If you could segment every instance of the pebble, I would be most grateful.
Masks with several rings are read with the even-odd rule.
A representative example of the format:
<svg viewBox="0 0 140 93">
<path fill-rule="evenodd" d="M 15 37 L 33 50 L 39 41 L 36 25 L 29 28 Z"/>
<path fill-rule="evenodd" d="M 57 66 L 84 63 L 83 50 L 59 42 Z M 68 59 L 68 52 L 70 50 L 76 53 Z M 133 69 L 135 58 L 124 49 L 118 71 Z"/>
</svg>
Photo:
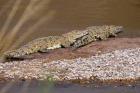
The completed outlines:
<svg viewBox="0 0 140 93">
<path fill-rule="evenodd" d="M 43 80 L 51 76 L 52 79 L 53 77 L 53 80 L 60 81 L 66 80 L 83 79 L 89 79 L 93 76 L 96 76 L 98 79 L 103 80 L 123 79 L 135 79 L 140 78 L 140 48 L 134 48 L 136 49 L 130 48 L 128 49 L 116 50 L 111 52 L 99 55 L 94 56 L 87 58 L 79 58 L 68 60 L 65 59 L 61 60 L 54 61 L 47 63 L 45 59 L 40 59 L 42 60 L 36 59 L 28 61 L 17 61 L 4 63 L 0 63 L 0 75 L 12 79 L 19 78 L 31 79 L 35 78 L 36 79 Z"/>
</svg>

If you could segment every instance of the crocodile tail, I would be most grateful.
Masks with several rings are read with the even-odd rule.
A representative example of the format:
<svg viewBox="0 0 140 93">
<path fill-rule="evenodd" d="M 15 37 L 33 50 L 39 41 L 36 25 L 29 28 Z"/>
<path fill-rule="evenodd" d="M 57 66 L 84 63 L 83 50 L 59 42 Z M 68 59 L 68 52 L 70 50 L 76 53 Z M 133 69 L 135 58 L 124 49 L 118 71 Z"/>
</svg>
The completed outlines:
<svg viewBox="0 0 140 93">
<path fill-rule="evenodd" d="M 20 49 L 16 49 L 14 50 L 8 51 L 3 54 L 5 59 L 16 58 L 22 58 L 23 55 L 24 57 L 24 55 L 32 53 L 34 51 L 31 51 L 31 47 L 28 47 L 28 44 L 24 46 L 19 48 Z"/>
<path fill-rule="evenodd" d="M 8 51 L 3 54 L 4 59 L 17 58 L 18 58 L 25 55 L 26 54 L 25 51 L 21 51 L 21 49 L 17 49 L 17 50 Z"/>
</svg>

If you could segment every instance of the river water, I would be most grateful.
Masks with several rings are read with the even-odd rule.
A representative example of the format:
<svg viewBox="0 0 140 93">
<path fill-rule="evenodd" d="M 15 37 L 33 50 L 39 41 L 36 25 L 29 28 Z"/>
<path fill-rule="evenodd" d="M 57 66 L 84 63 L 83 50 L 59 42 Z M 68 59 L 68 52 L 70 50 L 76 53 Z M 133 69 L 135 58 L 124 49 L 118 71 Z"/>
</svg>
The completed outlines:
<svg viewBox="0 0 140 93">
<path fill-rule="evenodd" d="M 34 33 L 32 33 L 28 38 L 27 36 L 28 41 L 35 38 L 44 36 L 55 35 L 60 35 L 63 33 L 70 31 L 74 29 L 83 29 L 86 27 L 94 25 L 103 25 L 105 24 L 110 25 L 108 24 L 120 25 L 124 26 L 125 30 L 120 36 L 121 37 L 140 37 L 140 0 L 50 0 L 49 4 L 45 4 L 39 11 L 30 17 L 28 21 L 27 21 L 20 27 L 19 32 L 21 34 L 29 30 L 35 24 L 39 22 L 40 19 L 47 15 L 48 12 L 53 11 L 54 13 L 52 17 L 51 17 L 49 21 L 45 21 L 39 26 L 38 26 L 34 29 Z M 0 14 L 1 20 L 0 27 L 2 27 L 10 12 L 9 12 L 14 4 L 15 0 L 9 0 L 10 2 L 7 0 L 0 0 L 0 11 L 7 7 L 7 3 L 9 3 L 10 8 L 9 6 L 6 11 L 7 12 L 3 12 L 1 16 Z M 29 0 L 20 0 L 22 1 L 20 6 L 9 27 L 8 31 L 10 31 L 12 27 L 14 27 L 20 19 L 23 12 L 29 3 Z"/>
<path fill-rule="evenodd" d="M 76 84 L 69 84 L 71 83 L 63 84 L 57 84 L 49 83 L 44 81 L 40 82 L 36 81 L 29 82 L 23 81 L 19 81 L 21 82 L 15 82 L 11 85 L 8 83 L 4 84 L 0 84 L 0 87 L 1 93 L 139 93 L 140 89 L 140 85 L 134 86 L 129 86 L 131 85 L 127 86 L 125 85 L 118 86 L 120 85 L 114 86 L 109 85 L 101 86 L 94 86 L 96 85 L 92 86 L 92 84 L 89 88 L 89 86 L 83 86 Z"/>
<path fill-rule="evenodd" d="M 124 26 L 125 30 L 121 35 L 120 33 L 120 37 L 140 37 L 140 0 L 50 0 L 50 3 L 45 5 L 40 11 L 32 16 L 29 20 L 24 23 L 22 27 L 20 27 L 20 33 L 19 31 L 20 36 L 25 32 L 29 30 L 35 24 L 39 22 L 38 20 L 39 20 L 45 16 L 46 16 L 49 11 L 54 11 L 54 15 L 50 19 L 49 21 L 44 21 L 41 25 L 34 29 L 33 28 L 34 32 L 24 41 L 29 41 L 35 38 L 44 36 L 55 35 L 61 35 L 61 34 L 69 31 L 75 29 L 83 29 L 88 26 L 97 25 L 103 25 L 105 24 L 110 25 L 108 24 L 120 25 Z M 115 87 L 111 87 L 111 86 L 95 88 L 84 87 L 77 85 L 72 85 L 65 87 L 66 86 L 59 87 L 55 87 L 53 90 L 54 93 L 94 93 L 92 92 L 99 93 L 119 93 L 117 92 L 124 93 L 139 93 L 140 89 L 140 86 L 130 87 L 125 86 Z M 2 28 L 8 16 L 13 5 L 16 0 L 0 0 L 0 18 L 1 22 L 0 23 L 0 27 Z M 29 3 L 29 0 L 23 0 L 7 31 L 10 31 L 13 27 L 17 25 L 18 20 L 20 20 L 22 14 L 25 9 Z M 28 91 L 31 93 L 40 93 L 39 90 L 40 89 L 46 86 L 44 85 L 40 85 L 39 83 L 35 85 L 31 84 L 28 88 L 30 89 Z M 21 93 L 19 89 L 23 88 L 22 84 L 16 85 L 15 83 L 10 89 L 8 93 Z M 0 84 L 0 89 L 4 88 L 4 84 Z"/>
</svg>

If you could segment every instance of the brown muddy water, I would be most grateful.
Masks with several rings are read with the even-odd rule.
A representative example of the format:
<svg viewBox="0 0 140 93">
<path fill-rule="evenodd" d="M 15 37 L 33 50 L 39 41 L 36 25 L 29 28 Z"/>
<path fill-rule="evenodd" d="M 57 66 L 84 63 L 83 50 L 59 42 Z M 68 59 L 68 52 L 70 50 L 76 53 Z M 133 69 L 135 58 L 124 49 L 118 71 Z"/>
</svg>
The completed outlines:
<svg viewBox="0 0 140 93">
<path fill-rule="evenodd" d="M 29 29 L 35 24 L 39 22 L 39 20 L 45 16 L 46 16 L 49 11 L 54 11 L 54 15 L 51 17 L 49 21 L 45 21 L 39 26 L 35 29 L 34 28 L 34 33 L 33 33 L 27 38 L 27 42 L 35 38 L 44 36 L 55 35 L 60 35 L 63 33 L 70 31 L 74 29 L 82 29 L 88 26 L 109 24 L 120 25 L 124 26 L 125 30 L 120 36 L 121 37 L 140 37 L 140 0 L 50 0 L 49 4 L 41 5 L 44 6 L 27 21 L 20 28 L 20 36 Z M 9 14 L 12 7 L 12 6 L 16 0 L 0 0 L 0 11 L 3 11 L 3 7 L 6 10 L 0 14 L 0 18 L 1 22 L 0 23 L 0 27 L 2 27 Z M 29 3 L 30 0 L 20 0 L 22 1 L 20 6 L 9 27 L 8 31 L 17 24 L 18 20 L 20 19 L 23 12 Z M 6 4 L 9 3 L 9 6 Z"/>
<path fill-rule="evenodd" d="M 124 26 L 125 30 L 120 36 L 121 37 L 140 37 L 140 0 L 50 0 L 50 3 L 45 5 L 40 11 L 32 16 L 29 20 L 25 22 L 23 26 L 20 27 L 19 37 L 25 32 L 29 30 L 34 24 L 38 23 L 40 19 L 44 17 L 48 12 L 49 11 L 54 11 L 55 13 L 49 21 L 44 21 L 41 25 L 34 29 L 34 33 L 33 33 L 24 41 L 29 41 L 35 38 L 44 36 L 55 35 L 61 35 L 61 34 L 69 31 L 75 29 L 82 29 L 88 26 L 109 24 L 120 25 Z M 72 84 L 71 85 L 61 86 L 56 86 L 52 87 L 51 85 L 50 89 L 51 93 L 139 93 L 140 89 L 140 86 L 122 86 L 116 87 L 112 86 L 92 87 L 83 87 L 78 85 Z M 4 90 L 4 87 L 9 83 L 4 84 L 0 84 L 0 90 L 1 90 L 5 93 L 19 93 L 27 91 L 26 93 L 47 93 L 42 90 L 47 89 L 45 84 L 42 82 L 37 82 L 39 83 L 34 82 L 27 86 L 24 82 L 19 82 L 21 83 L 16 83 L 9 87 L 8 91 L 5 91 Z M 4 23 L 8 16 L 12 7 L 12 6 L 16 0 L 0 0 L 0 28 L 2 28 Z M 21 4 L 9 27 L 7 31 L 9 31 L 16 25 L 17 25 L 18 20 L 20 19 L 23 12 L 29 3 L 29 0 L 22 0 Z"/>
<path fill-rule="evenodd" d="M 28 82 L 28 83 L 25 81 L 21 81 L 19 82 L 15 82 L 12 84 L 11 82 L 12 86 L 9 84 L 8 83 L 0 85 L 1 93 L 139 93 L 140 89 L 140 85 L 134 86 L 128 85 L 130 86 L 121 86 L 123 85 L 119 86 L 109 85 L 100 86 L 90 85 L 90 87 L 88 86 L 79 86 L 81 85 L 66 83 L 68 84 L 60 84 L 48 83 L 44 81 L 38 82 L 39 81 Z M 6 86 L 8 87 L 5 87 Z"/>
</svg>

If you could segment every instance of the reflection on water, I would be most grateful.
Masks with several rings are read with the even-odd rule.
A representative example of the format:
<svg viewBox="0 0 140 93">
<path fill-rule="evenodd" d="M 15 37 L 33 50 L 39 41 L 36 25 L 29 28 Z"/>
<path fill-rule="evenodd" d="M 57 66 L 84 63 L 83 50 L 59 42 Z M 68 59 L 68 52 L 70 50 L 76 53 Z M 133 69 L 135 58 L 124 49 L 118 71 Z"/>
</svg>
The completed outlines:
<svg viewBox="0 0 140 93">
<path fill-rule="evenodd" d="M 59 35 L 65 32 L 69 31 L 73 29 L 80 29 L 84 28 L 88 26 L 95 25 L 110 24 L 121 25 L 125 27 L 126 32 L 123 33 L 122 36 L 129 37 L 133 37 L 140 36 L 140 0 L 51 0 L 50 4 L 49 5 L 49 9 L 47 5 L 37 14 L 32 17 L 25 25 L 20 28 L 21 32 L 20 34 L 24 32 L 33 25 L 35 21 L 36 21 L 40 18 L 49 10 L 54 10 L 57 12 L 56 13 L 53 19 L 47 25 L 47 22 L 41 25 L 41 26 L 34 30 L 35 33 L 30 36 L 29 40 L 38 37 L 52 35 Z M 22 12 L 27 5 L 29 1 L 30 0 L 24 0 L 22 3 L 18 12 L 11 25 L 11 27 L 13 26 L 12 24 L 15 24 L 20 17 Z M 6 7 L 6 1 L 9 1 L 7 0 L 0 0 L 0 9 Z M 8 15 L 9 14 L 5 12 L 1 17 L 1 21 L 0 26 L 1 27 L 5 20 L 6 16 L 5 17 L 6 13 Z"/>
<path fill-rule="evenodd" d="M 50 84 L 49 86 L 46 81 L 45 83 L 43 82 L 36 82 L 38 81 L 27 83 L 25 80 L 24 82 L 20 82 L 16 83 L 16 81 L 9 89 L 4 92 L 7 93 L 139 93 L 140 89 L 140 86 L 102 86 L 94 87 L 96 86 L 90 87 L 86 87 L 74 84 L 70 84 L 56 85 L 52 85 L 54 86 L 50 88 Z M 0 91 L 3 87 L 3 84 L 0 84 Z M 25 87 L 24 87 L 25 85 L 29 85 Z M 24 88 L 24 92 L 23 90 Z M 28 84 L 25 84 L 26 83 Z"/>
</svg>

